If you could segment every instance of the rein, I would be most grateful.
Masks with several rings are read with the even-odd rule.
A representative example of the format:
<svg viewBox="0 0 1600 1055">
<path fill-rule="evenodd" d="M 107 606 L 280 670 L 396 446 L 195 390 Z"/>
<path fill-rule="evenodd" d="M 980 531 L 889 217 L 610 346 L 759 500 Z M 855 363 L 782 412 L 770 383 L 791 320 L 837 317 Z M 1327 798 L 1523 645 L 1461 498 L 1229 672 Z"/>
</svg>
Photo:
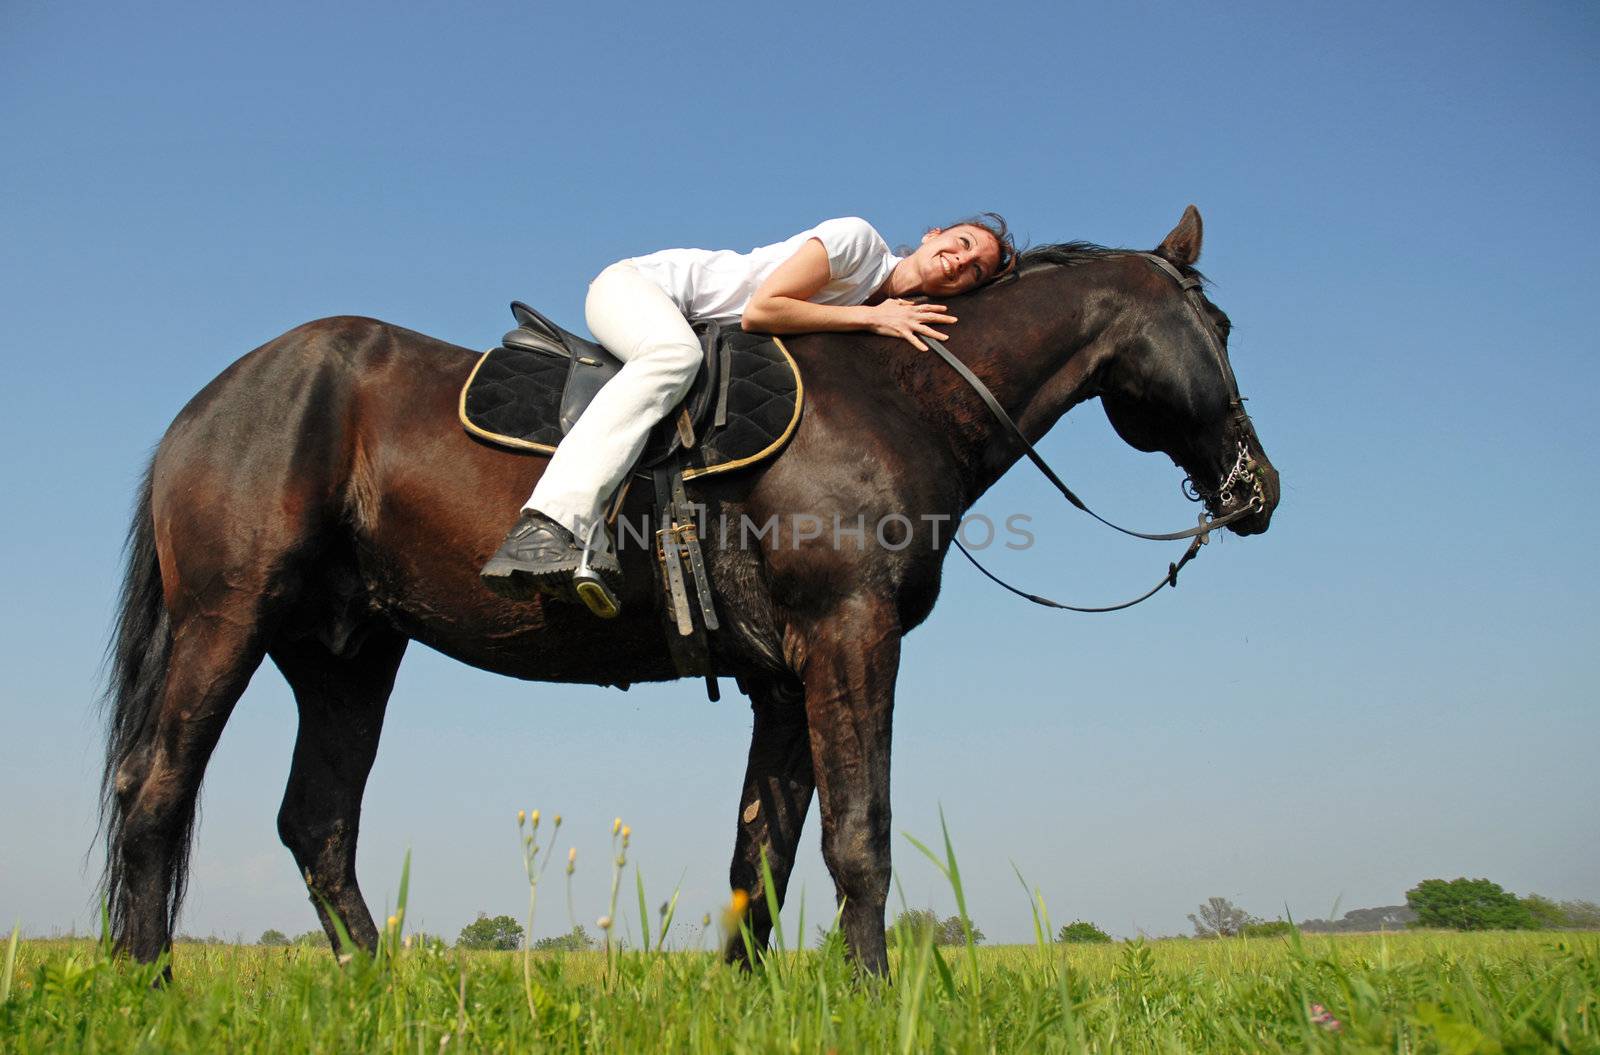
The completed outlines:
<svg viewBox="0 0 1600 1055">
<path fill-rule="evenodd" d="M 1208 542 L 1210 532 L 1258 511 L 1263 503 L 1257 478 L 1252 474 L 1252 497 L 1246 505 L 1224 516 L 1209 519 L 1203 512 L 1196 527 L 1176 532 L 1152 533 L 1132 530 L 1111 522 L 1088 507 L 1048 465 L 986 385 L 939 340 L 925 335 L 920 338 L 960 375 L 981 398 L 1011 440 L 1073 506 L 1108 527 L 1129 536 L 1154 541 L 1192 540 L 1183 555 L 1151 589 L 1131 600 L 1119 604 L 1100 607 L 1074 606 L 1029 593 L 1005 582 L 983 567 L 956 537 L 951 539 L 973 566 L 994 583 L 1031 602 L 1052 608 L 1092 614 L 1118 611 L 1137 605 L 1167 586 L 1176 587 L 1178 573 Z M 1190 295 L 1199 288 L 1200 279 L 1185 275 L 1160 256 L 1140 253 L 1142 257 L 1175 279 L 1186 294 L 1186 301 L 1199 312 Z M 1237 457 L 1217 495 L 1226 496 L 1235 482 L 1247 471 L 1250 457 L 1242 438 Z M 1247 421 L 1233 375 L 1214 339 L 1212 349 L 1229 389 L 1235 393 L 1232 403 L 1235 414 Z"/>
</svg>

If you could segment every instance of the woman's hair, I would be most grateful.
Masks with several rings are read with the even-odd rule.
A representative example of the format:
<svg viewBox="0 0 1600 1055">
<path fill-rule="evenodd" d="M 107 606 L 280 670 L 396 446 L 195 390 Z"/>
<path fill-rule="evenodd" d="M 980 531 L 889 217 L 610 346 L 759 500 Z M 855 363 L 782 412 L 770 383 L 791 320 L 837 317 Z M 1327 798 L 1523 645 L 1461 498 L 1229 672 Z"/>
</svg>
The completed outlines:
<svg viewBox="0 0 1600 1055">
<path fill-rule="evenodd" d="M 1000 214 L 993 212 L 984 212 L 957 220 L 938 228 L 945 231 L 957 226 L 971 226 L 985 231 L 995 238 L 999 249 L 999 262 L 994 274 L 987 278 L 986 282 L 995 280 L 1013 271 L 1017 265 L 1019 253 L 1006 221 Z"/>
</svg>

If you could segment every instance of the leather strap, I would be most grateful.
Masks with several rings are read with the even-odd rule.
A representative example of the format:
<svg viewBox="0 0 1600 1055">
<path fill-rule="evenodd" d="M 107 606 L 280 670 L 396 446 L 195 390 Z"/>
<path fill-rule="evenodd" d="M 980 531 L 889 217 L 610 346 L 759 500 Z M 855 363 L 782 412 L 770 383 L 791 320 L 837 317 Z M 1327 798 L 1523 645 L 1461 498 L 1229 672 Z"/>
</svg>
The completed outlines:
<svg viewBox="0 0 1600 1055">
<path fill-rule="evenodd" d="M 1143 594 L 1131 600 L 1114 605 L 1097 607 L 1071 605 L 1026 592 L 1000 579 L 981 565 L 961 543 L 958 538 L 953 541 L 963 554 L 983 575 L 1010 592 L 1042 606 L 1081 613 L 1096 614 L 1113 612 L 1129 608 L 1146 600 L 1165 587 L 1176 587 L 1178 572 L 1198 554 L 1200 546 L 1208 541 L 1202 536 L 1195 536 L 1179 561 L 1169 564 L 1168 572 L 1158 583 Z"/>
<path fill-rule="evenodd" d="M 719 375 L 717 381 L 717 391 L 713 421 L 713 428 L 718 429 L 725 427 L 728 419 L 728 403 L 731 380 L 731 369 L 733 354 L 731 348 L 724 348 L 718 363 Z"/>
<path fill-rule="evenodd" d="M 697 535 L 692 528 L 686 539 L 680 536 L 680 526 L 694 524 L 695 510 L 688 502 L 681 475 L 683 462 L 675 455 L 667 463 L 652 470 L 658 528 L 656 539 L 658 562 L 666 603 L 663 609 L 667 644 L 675 669 L 682 676 L 703 675 L 710 701 L 720 700 L 720 694 L 715 667 L 710 652 L 707 631 L 718 629 L 708 576 Z M 705 624 L 695 620 L 688 596 L 686 576 L 692 576 Z"/>
<path fill-rule="evenodd" d="M 674 523 L 670 477 L 673 470 L 668 465 L 652 470 L 659 524 L 657 543 L 671 616 L 675 623 L 676 635 L 668 634 L 669 646 L 679 673 L 685 675 L 696 673 L 694 658 L 683 642 L 694 634 L 696 628 L 689 605 L 679 546 L 672 530 Z"/>
</svg>

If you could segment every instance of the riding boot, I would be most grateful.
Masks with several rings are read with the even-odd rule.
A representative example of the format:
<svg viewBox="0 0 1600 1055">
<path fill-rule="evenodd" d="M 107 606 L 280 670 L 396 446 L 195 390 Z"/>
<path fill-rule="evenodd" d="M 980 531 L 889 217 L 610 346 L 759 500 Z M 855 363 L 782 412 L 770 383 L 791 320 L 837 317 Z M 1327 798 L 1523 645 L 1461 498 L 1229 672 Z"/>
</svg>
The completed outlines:
<svg viewBox="0 0 1600 1055">
<path fill-rule="evenodd" d="M 570 531 L 543 513 L 525 508 L 501 545 L 480 571 L 480 578 L 487 589 L 511 600 L 529 600 L 540 593 L 565 602 L 580 599 L 598 615 L 609 617 L 618 613 L 615 591 L 621 584 L 621 569 L 616 557 L 607 549 L 582 547 Z"/>
</svg>

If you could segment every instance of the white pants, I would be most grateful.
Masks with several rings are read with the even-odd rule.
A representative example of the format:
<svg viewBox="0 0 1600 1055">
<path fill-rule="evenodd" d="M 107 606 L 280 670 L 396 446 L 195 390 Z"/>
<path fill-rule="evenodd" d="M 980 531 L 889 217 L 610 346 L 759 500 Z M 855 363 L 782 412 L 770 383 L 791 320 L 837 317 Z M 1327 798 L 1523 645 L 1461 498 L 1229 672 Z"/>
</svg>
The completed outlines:
<svg viewBox="0 0 1600 1055">
<path fill-rule="evenodd" d="M 626 365 L 600 390 L 569 433 L 563 439 L 525 506 L 548 516 L 572 530 L 581 543 L 644 448 L 651 428 L 668 414 L 689 389 L 703 360 L 699 341 L 674 300 L 625 260 L 606 268 L 589 286 L 585 309 L 587 325 L 598 342 Z M 604 547 L 603 531 L 597 535 L 597 542 Z"/>
</svg>

